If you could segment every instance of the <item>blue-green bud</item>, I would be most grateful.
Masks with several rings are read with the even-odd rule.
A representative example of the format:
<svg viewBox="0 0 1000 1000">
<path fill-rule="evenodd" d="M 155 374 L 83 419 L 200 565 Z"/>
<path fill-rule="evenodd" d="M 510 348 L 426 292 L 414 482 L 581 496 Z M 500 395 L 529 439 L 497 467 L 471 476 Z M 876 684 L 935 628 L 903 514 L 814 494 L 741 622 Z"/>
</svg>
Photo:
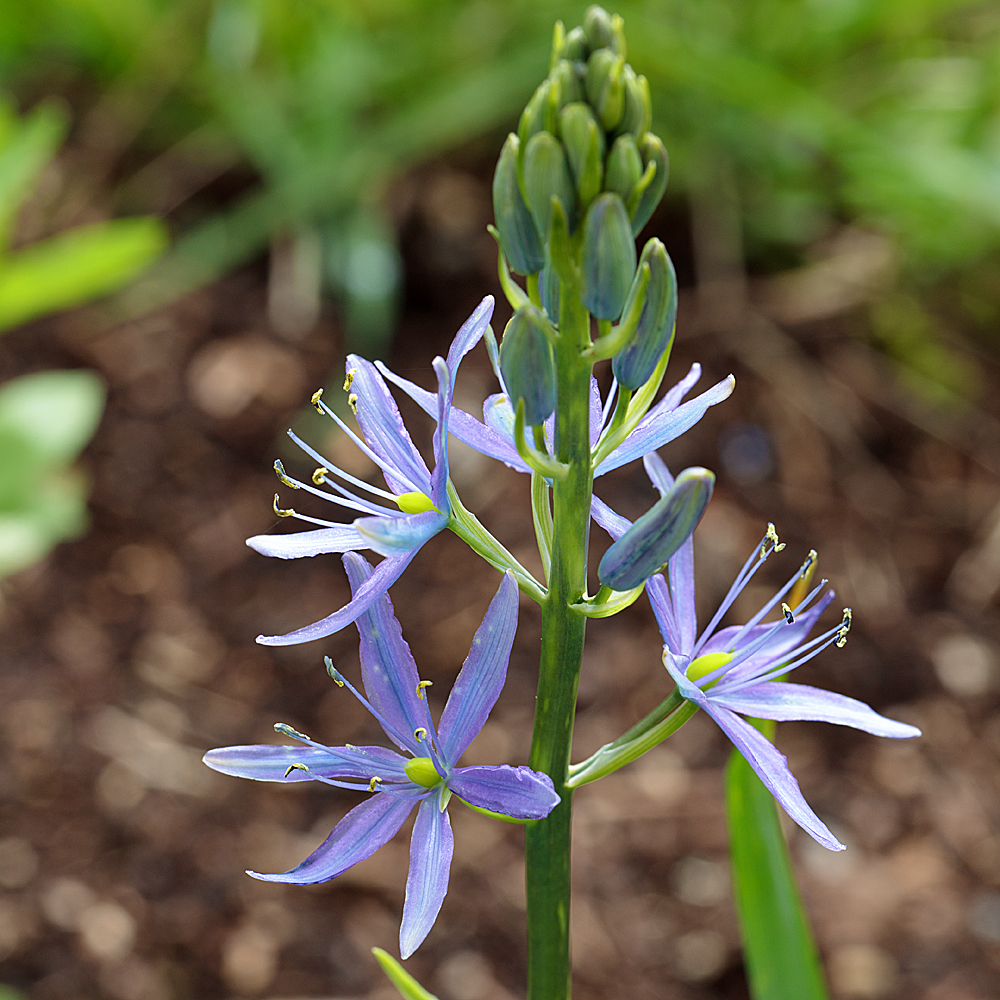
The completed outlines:
<svg viewBox="0 0 1000 1000">
<path fill-rule="evenodd" d="M 500 154 L 493 181 L 493 199 L 495 220 L 504 253 L 511 269 L 519 274 L 526 275 L 538 272 L 544 264 L 543 248 L 530 213 L 523 199 L 518 181 L 517 168 L 519 141 L 515 135 L 510 134 Z"/>
<path fill-rule="evenodd" d="M 551 131 L 555 128 L 555 115 L 558 110 L 558 86 L 553 84 L 552 80 L 546 79 L 538 87 L 525 107 L 520 120 L 517 133 L 522 151 L 526 151 L 526 144 L 532 136 L 544 130 Z"/>
<path fill-rule="evenodd" d="M 638 146 L 645 170 L 651 162 L 655 165 L 655 171 L 649 183 L 642 192 L 632 213 L 632 232 L 637 235 L 649 220 L 663 196 L 666 189 L 669 175 L 669 160 L 667 152 L 659 137 L 647 131 L 639 142 Z"/>
<path fill-rule="evenodd" d="M 557 197 L 565 208 L 571 231 L 574 226 L 576 214 L 576 193 L 566 155 L 560 142 L 549 131 L 541 131 L 532 136 L 525 151 L 523 168 L 524 190 L 528 206 L 538 231 L 544 241 L 547 237 L 552 206 L 552 196 Z"/>
<path fill-rule="evenodd" d="M 617 192 L 624 202 L 627 202 L 632 192 L 642 175 L 643 165 L 636 143 L 630 134 L 620 135 L 615 141 L 607 158 L 604 182 L 604 190 Z"/>
<path fill-rule="evenodd" d="M 580 102 L 569 104 L 561 110 L 559 117 L 559 134 L 569 162 L 581 206 L 587 206 L 600 191 L 602 186 L 605 143 L 604 132 L 599 126 L 589 106 Z"/>
<path fill-rule="evenodd" d="M 585 85 L 588 101 L 594 109 L 603 128 L 607 131 L 613 131 L 621 120 L 624 108 L 624 58 L 616 55 L 608 48 L 601 48 L 592 52 L 588 62 L 585 78 Z"/>
<path fill-rule="evenodd" d="M 499 351 L 500 365 L 512 407 L 516 412 L 519 400 L 523 400 L 525 424 L 538 427 L 553 413 L 556 402 L 556 375 L 554 355 L 551 343 L 546 333 L 546 320 L 544 314 L 532 303 L 518 309 L 506 326 Z"/>
<path fill-rule="evenodd" d="M 634 239 L 626 210 L 620 196 L 612 192 L 605 192 L 598 196 L 590 206 L 584 223 L 582 265 L 583 286 L 582 301 L 591 314 L 599 319 L 614 320 L 621 314 L 636 270 L 636 253 Z"/>
<path fill-rule="evenodd" d="M 688 468 L 678 476 L 672 488 L 645 514 L 640 517 L 607 551 L 599 564 L 598 575 L 602 584 L 618 591 L 626 591 L 638 586 L 661 569 L 690 536 L 702 517 L 713 492 L 715 475 L 705 468 Z"/>
<path fill-rule="evenodd" d="M 579 26 L 568 32 L 561 50 L 561 57 L 567 60 L 578 63 L 585 63 L 589 57 L 590 49 L 584 29 Z"/>
<path fill-rule="evenodd" d="M 615 35 L 612 25 L 612 17 L 607 11 L 598 5 L 592 5 L 585 11 L 583 28 L 590 48 L 594 50 L 604 47 L 611 48 L 615 42 Z"/>
<path fill-rule="evenodd" d="M 637 304 L 635 300 L 640 287 L 639 276 L 644 263 L 649 266 L 650 272 L 634 333 L 627 345 L 612 359 L 613 372 L 620 386 L 634 391 L 641 387 L 651 376 L 664 352 L 674 329 L 677 310 L 677 280 L 675 270 L 662 242 L 653 237 L 645 245 L 623 315 L 630 316 Z"/>
<path fill-rule="evenodd" d="M 574 64 L 562 58 L 556 65 L 550 74 L 549 80 L 557 87 L 557 106 L 561 108 L 570 103 L 584 100 L 584 93 L 582 77 Z"/>
<path fill-rule="evenodd" d="M 554 267 L 549 262 L 542 270 L 539 275 L 539 294 L 545 310 L 553 323 L 558 325 L 559 321 L 560 295 L 560 283 Z"/>
<path fill-rule="evenodd" d="M 619 133 L 628 133 L 634 136 L 637 140 L 645 134 L 651 123 L 651 98 L 648 80 L 642 75 L 637 76 L 631 66 L 626 65 L 624 69 L 625 95 L 623 116 L 618 126 Z"/>
</svg>

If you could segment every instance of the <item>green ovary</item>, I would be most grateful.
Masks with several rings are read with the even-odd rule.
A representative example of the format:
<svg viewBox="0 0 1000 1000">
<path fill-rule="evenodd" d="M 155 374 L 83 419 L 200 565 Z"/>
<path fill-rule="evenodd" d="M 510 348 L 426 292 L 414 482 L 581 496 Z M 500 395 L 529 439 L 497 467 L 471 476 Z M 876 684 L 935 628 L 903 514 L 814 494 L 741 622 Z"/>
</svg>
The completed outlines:
<svg viewBox="0 0 1000 1000">
<path fill-rule="evenodd" d="M 693 660 L 686 670 L 686 675 L 691 681 L 696 681 L 729 663 L 733 658 L 735 654 L 726 652 L 717 652 L 703 655 Z"/>
<path fill-rule="evenodd" d="M 418 492 L 409 492 L 401 494 L 396 497 L 396 503 L 401 511 L 408 514 L 415 514 L 437 510 L 430 498 L 423 493 Z"/>
<path fill-rule="evenodd" d="M 441 782 L 441 777 L 438 773 L 430 757 L 418 757 L 408 761 L 405 765 L 404 769 L 407 777 L 415 783 L 427 788 L 433 788 Z"/>
</svg>

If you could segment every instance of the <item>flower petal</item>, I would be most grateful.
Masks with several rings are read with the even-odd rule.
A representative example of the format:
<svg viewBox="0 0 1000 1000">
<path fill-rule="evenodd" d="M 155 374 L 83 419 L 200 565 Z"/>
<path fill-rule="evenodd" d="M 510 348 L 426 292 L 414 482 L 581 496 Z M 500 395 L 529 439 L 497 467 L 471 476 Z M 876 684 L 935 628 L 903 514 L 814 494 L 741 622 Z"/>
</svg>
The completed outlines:
<svg viewBox="0 0 1000 1000">
<path fill-rule="evenodd" d="M 511 650 L 517 625 L 518 599 L 518 586 L 512 574 L 507 571 L 474 637 L 470 651 L 453 686 L 438 727 L 442 756 L 448 765 L 454 764 L 482 728 L 504 685 Z"/>
<path fill-rule="evenodd" d="M 369 447 L 381 458 L 398 471 L 398 477 L 384 470 L 385 480 L 394 493 L 418 491 L 430 494 L 430 472 L 409 436 L 394 400 L 378 370 L 365 359 L 353 354 L 348 356 L 346 366 L 348 371 L 354 370 L 352 390 L 357 397 L 356 417 Z"/>
<path fill-rule="evenodd" d="M 447 780 L 448 787 L 459 797 L 474 806 L 520 819 L 540 819 L 546 817 L 560 801 L 549 776 L 524 766 L 514 767 L 509 765 L 489 766 L 476 765 L 452 770 Z"/>
<path fill-rule="evenodd" d="M 788 815 L 793 820 L 823 846 L 835 851 L 845 850 L 845 845 L 841 844 L 810 807 L 802 795 L 798 783 L 788 768 L 786 759 L 762 733 L 740 717 L 714 701 L 710 695 L 702 706 L 723 730 Z"/>
<path fill-rule="evenodd" d="M 419 947 L 431 929 L 441 908 L 447 891 L 454 844 L 448 812 L 440 810 L 440 791 L 421 802 L 413 830 L 411 841 L 410 860 L 399 940 L 401 958 L 405 960 Z"/>
<path fill-rule="evenodd" d="M 411 737 L 410 741 L 402 744 L 391 731 L 386 733 L 395 743 L 419 756 L 426 755 L 412 735 L 419 726 L 429 730 L 427 701 L 417 697 L 419 678 L 417 667 L 387 594 L 381 593 L 356 621 L 360 639 L 360 661 L 365 692 L 372 705 L 398 733 Z M 362 556 L 350 554 L 344 556 L 344 563 L 353 591 L 359 593 L 377 573 Z"/>
<path fill-rule="evenodd" d="M 455 370 L 450 370 L 444 360 L 439 357 L 434 359 L 433 365 L 438 382 L 438 409 L 433 437 L 433 449 L 435 464 L 431 479 L 430 499 L 440 512 L 450 513 L 450 502 L 447 492 L 447 485 L 449 472 L 448 428 L 454 388 Z"/>
<path fill-rule="evenodd" d="M 710 700 L 731 710 L 754 717 L 782 721 L 804 720 L 809 721 L 821 721 L 848 726 L 879 736 L 900 739 L 921 736 L 921 731 L 915 727 L 883 717 L 863 702 L 840 694 L 804 685 L 774 681 L 761 684 L 730 693 L 713 689 L 709 693 Z"/>
<path fill-rule="evenodd" d="M 449 370 L 453 378 L 462 359 L 480 340 L 490 322 L 494 309 L 495 301 L 492 295 L 487 295 L 482 300 L 457 333 L 449 349 L 446 361 Z"/>
<path fill-rule="evenodd" d="M 592 494 L 591 511 L 592 518 L 616 541 L 632 526 L 632 522 L 618 514 L 596 496 Z"/>
<path fill-rule="evenodd" d="M 260 880 L 293 884 L 312 884 L 330 880 L 371 855 L 380 847 L 391 839 L 400 828 L 413 807 L 413 801 L 382 793 L 376 793 L 350 811 L 334 828 L 323 844 L 300 864 L 288 872 L 273 875 L 247 871 L 252 876 Z"/>
<path fill-rule="evenodd" d="M 589 405 L 589 427 L 591 448 L 597 445 L 602 429 L 603 404 L 597 379 L 591 374 Z"/>
<path fill-rule="evenodd" d="M 292 559 L 328 553 L 351 551 L 368 548 L 369 544 L 354 525 L 347 524 L 342 526 L 317 529 L 279 535 L 257 535 L 247 539 L 246 544 L 262 555 L 287 559 Z"/>
<path fill-rule="evenodd" d="M 729 376 L 704 393 L 682 404 L 667 405 L 673 400 L 670 392 L 647 413 L 627 439 L 607 456 L 595 470 L 595 477 L 605 474 L 662 447 L 688 430 L 698 422 L 710 406 L 720 403 L 730 395 L 735 385 L 734 376 Z"/>
<path fill-rule="evenodd" d="M 224 774 L 257 780 L 292 783 L 312 780 L 316 776 L 328 778 L 356 778 L 367 782 L 374 775 L 385 778 L 390 775 L 397 780 L 406 780 L 404 768 L 407 760 L 393 751 L 377 746 L 332 747 L 336 755 L 319 748 L 310 746 L 264 744 L 225 747 L 211 750 L 203 757 L 204 764 Z M 295 768 L 289 771 L 289 767 L 295 763 L 306 764 L 308 772 Z"/>
<path fill-rule="evenodd" d="M 272 646 L 291 645 L 323 638 L 336 632 L 355 621 L 380 595 L 384 594 L 399 577 L 416 553 L 415 549 L 400 558 L 390 557 L 380 562 L 365 583 L 355 591 L 352 600 L 345 606 L 324 619 L 289 633 L 277 636 L 258 636 L 256 640 L 260 644 Z"/>
<path fill-rule="evenodd" d="M 397 557 L 415 551 L 447 525 L 449 517 L 445 514 L 435 510 L 401 517 L 369 517 L 356 519 L 354 527 L 364 541 L 363 548 L 368 548 L 386 557 Z"/>
</svg>

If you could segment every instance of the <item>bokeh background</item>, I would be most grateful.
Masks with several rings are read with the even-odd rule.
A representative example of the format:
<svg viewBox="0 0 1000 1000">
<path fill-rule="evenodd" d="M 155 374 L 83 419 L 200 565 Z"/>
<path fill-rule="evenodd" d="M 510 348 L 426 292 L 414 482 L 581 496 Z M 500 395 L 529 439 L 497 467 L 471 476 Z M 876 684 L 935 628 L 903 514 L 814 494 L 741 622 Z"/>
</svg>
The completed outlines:
<svg viewBox="0 0 1000 1000">
<path fill-rule="evenodd" d="M 252 640 L 322 617 L 349 596 L 336 556 L 280 564 L 249 552 L 244 537 L 274 529 L 272 458 L 308 473 L 281 433 L 291 423 L 351 472 L 374 477 L 375 470 L 304 406 L 317 386 L 338 387 L 344 352 L 356 349 L 429 386 L 430 363 L 483 294 L 498 294 L 489 187 L 499 146 L 546 67 L 553 19 L 580 22 L 584 6 L 535 0 L 34 0 L 0 7 L 0 382 L 51 370 L 63 373 L 0 400 L 0 722 L 0 978 L 3 1000 L 181 1000 L 392 997 L 368 950 L 394 947 L 408 855 L 405 834 L 330 885 L 293 889 L 249 880 L 243 869 L 282 870 L 302 859 L 355 800 L 346 791 L 262 786 L 209 773 L 199 758 L 210 746 L 276 740 L 270 724 L 283 720 L 329 743 L 377 741 L 375 725 L 322 671 L 324 652 L 349 674 L 358 659 L 352 630 L 306 646 L 266 650 Z M 1000 385 L 1000 8 L 966 0 L 639 0 L 622 3 L 633 65 L 651 81 L 655 125 L 673 157 L 669 195 L 644 232 L 664 239 L 681 275 L 682 297 L 670 385 L 699 360 L 706 385 L 734 371 L 737 392 L 662 454 L 671 466 L 709 465 L 720 481 L 696 541 L 701 600 L 709 613 L 770 519 L 788 543 L 735 609 L 746 615 L 816 546 L 821 570 L 856 613 L 849 643 L 802 668 L 800 679 L 850 694 L 924 729 L 924 739 L 899 744 L 819 724 L 782 724 L 777 737 L 809 799 L 851 850 L 834 857 L 792 827 L 788 836 L 837 1000 L 983 1000 L 1000 996 Z M 645 759 L 576 795 L 574 974 L 580 1000 L 747 998 L 728 880 L 721 775 L 729 744 L 702 716 Z M 507 1000 L 524 994 L 524 910 L 521 832 L 456 808 L 453 885 L 436 928 L 408 967 L 443 1000 Z M 392 592 L 399 618 L 433 694 L 447 692 L 498 578 L 447 534 L 428 544 Z M 578 759 L 616 735 L 667 694 L 653 617 L 644 602 L 590 629 L 576 742 Z M 466 502 L 527 565 L 536 566 L 525 478 L 453 444 L 454 479 Z M 528 750 L 540 616 L 525 603 L 507 688 L 470 761 L 524 763 Z M 602 479 L 602 496 L 633 517 L 654 499 L 640 469 Z M 459 402 L 472 409 L 495 387 L 480 348 L 461 370 Z M 429 445 L 430 422 L 401 403 L 419 446 Z"/>
</svg>

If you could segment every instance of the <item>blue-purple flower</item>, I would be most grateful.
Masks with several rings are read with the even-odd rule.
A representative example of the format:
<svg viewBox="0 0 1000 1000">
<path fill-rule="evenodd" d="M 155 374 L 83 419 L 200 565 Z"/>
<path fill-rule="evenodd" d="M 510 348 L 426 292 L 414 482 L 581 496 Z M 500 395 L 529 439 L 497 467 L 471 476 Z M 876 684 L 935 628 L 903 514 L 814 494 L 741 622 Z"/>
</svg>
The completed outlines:
<svg viewBox="0 0 1000 1000">
<path fill-rule="evenodd" d="M 429 681 L 422 681 L 387 594 L 381 593 L 356 620 L 360 638 L 360 660 L 365 695 L 360 694 L 327 660 L 329 673 L 338 684 L 347 686 L 374 716 L 401 753 L 378 746 L 327 747 L 284 725 L 275 729 L 300 741 L 304 746 L 255 745 L 215 749 L 206 754 L 204 763 L 223 773 L 260 780 L 295 782 L 311 780 L 372 794 L 343 818 L 320 847 L 294 869 L 281 874 L 247 873 L 261 880 L 307 885 L 330 880 L 375 852 L 394 836 L 414 807 L 418 810 L 411 839 L 410 864 L 400 932 L 400 953 L 404 959 L 413 953 L 432 928 L 447 891 L 454 840 L 446 807 L 453 795 L 476 809 L 521 821 L 545 818 L 560 800 L 548 776 L 522 766 L 457 766 L 459 759 L 483 726 L 502 689 L 517 623 L 518 587 L 511 573 L 506 574 L 474 638 L 471 649 L 436 726 L 425 697 Z M 349 552 L 343 559 L 355 595 L 374 577 L 371 566 L 362 556 Z"/>
<path fill-rule="evenodd" d="M 740 715 L 778 721 L 827 721 L 890 738 L 909 738 L 921 735 L 916 727 L 885 718 L 860 701 L 814 687 L 777 680 L 833 644 L 843 646 L 851 623 L 851 611 L 845 608 L 843 620 L 810 640 L 807 636 L 835 596 L 823 580 L 791 608 L 782 602 L 800 579 L 806 579 L 817 554 L 811 552 L 804 564 L 746 624 L 719 628 L 724 616 L 767 558 L 784 547 L 770 524 L 761 544 L 744 565 L 716 613 L 699 635 L 695 602 L 693 541 L 690 537 L 668 562 L 668 579 L 657 573 L 646 581 L 647 592 L 664 641 L 663 662 L 684 698 L 706 711 L 722 729 L 791 818 L 822 845 L 834 851 L 845 848 L 807 804 L 783 756 L 772 743 Z M 616 539 L 626 531 L 631 523 L 594 498 L 593 517 Z M 646 471 L 661 494 L 669 490 L 674 479 L 656 454 L 644 457 Z M 764 618 L 776 608 L 781 612 L 777 622 L 764 622 Z"/>
<path fill-rule="evenodd" d="M 281 636 L 258 636 L 257 641 L 266 645 L 289 645 L 326 637 L 351 623 L 398 579 L 421 546 L 448 525 L 452 507 L 448 495 L 448 434 L 456 372 L 463 357 L 478 343 L 488 326 L 495 305 L 492 296 L 486 296 L 458 332 L 445 359 L 438 357 L 432 362 L 439 386 L 430 412 L 437 423 L 433 438 L 434 468 L 431 472 L 413 443 L 385 382 L 373 364 L 355 354 L 347 357 L 345 387 L 365 440 L 360 439 L 316 393 L 312 402 L 334 421 L 382 471 L 388 490 L 375 487 L 336 467 L 290 431 L 291 438 L 319 464 L 309 484 L 289 478 L 278 461 L 274 464 L 282 483 L 294 489 L 303 489 L 340 506 L 364 514 L 349 525 L 322 520 L 278 508 L 275 495 L 275 512 L 320 526 L 315 529 L 283 535 L 259 535 L 248 539 L 247 544 L 262 554 L 286 559 L 369 549 L 385 557 L 347 605 L 320 621 Z M 353 492 L 337 482 L 334 476 L 353 486 Z"/>
</svg>

